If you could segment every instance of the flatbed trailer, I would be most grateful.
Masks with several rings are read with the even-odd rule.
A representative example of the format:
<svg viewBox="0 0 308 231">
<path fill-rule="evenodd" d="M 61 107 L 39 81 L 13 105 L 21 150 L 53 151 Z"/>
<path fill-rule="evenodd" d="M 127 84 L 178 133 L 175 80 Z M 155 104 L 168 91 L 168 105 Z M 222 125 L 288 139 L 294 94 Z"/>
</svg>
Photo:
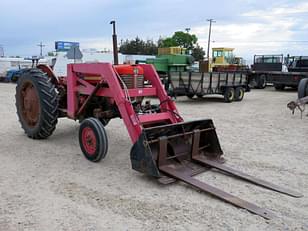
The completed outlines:
<svg viewBox="0 0 308 231">
<path fill-rule="evenodd" d="M 254 63 L 252 66 L 251 70 L 248 71 L 249 81 L 252 87 L 261 89 L 265 88 L 268 83 L 273 84 L 277 90 L 282 90 L 287 87 L 297 88 L 301 80 L 308 77 L 308 57 L 302 56 L 295 56 L 291 57 L 289 56 L 284 59 L 283 55 L 254 55 Z"/>
<path fill-rule="evenodd" d="M 248 71 L 247 73 L 249 77 L 249 81 L 251 86 L 253 87 L 262 89 L 266 87 L 267 84 L 273 84 L 276 90 L 282 90 L 286 87 L 298 88 L 299 83 L 303 78 L 308 78 L 308 72 L 292 72 L 270 71 Z"/>
<path fill-rule="evenodd" d="M 248 75 L 244 72 L 206 72 L 202 73 L 198 72 L 169 72 L 168 76 L 168 80 L 165 85 L 168 90 L 169 95 L 174 96 L 186 96 L 190 98 L 197 96 L 198 98 L 202 98 L 207 95 L 211 95 L 215 94 L 224 96 L 224 102 L 240 101 L 244 98 L 244 93 L 250 91 L 248 84 Z"/>
</svg>

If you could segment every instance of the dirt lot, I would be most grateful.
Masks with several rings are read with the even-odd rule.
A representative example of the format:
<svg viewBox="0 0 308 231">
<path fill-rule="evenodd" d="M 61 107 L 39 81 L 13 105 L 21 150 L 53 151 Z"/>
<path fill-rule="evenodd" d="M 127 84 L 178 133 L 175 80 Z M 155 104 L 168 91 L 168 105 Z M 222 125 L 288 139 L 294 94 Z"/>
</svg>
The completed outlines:
<svg viewBox="0 0 308 231">
<path fill-rule="evenodd" d="M 223 150 L 229 165 L 272 182 L 298 191 L 304 194 L 303 198 L 297 199 L 277 193 L 228 177 L 217 172 L 202 173 L 199 178 L 224 190 L 273 211 L 278 217 L 269 221 L 216 199 L 183 184 L 177 183 L 167 186 L 160 185 L 153 179 L 131 170 L 129 155 L 131 143 L 122 121 L 118 119 L 111 121 L 107 128 L 109 143 L 109 153 L 104 160 L 96 164 L 87 161 L 80 152 L 78 140 L 79 123 L 65 119 L 61 119 L 54 134 L 47 140 L 35 141 L 27 138 L 21 129 L 15 113 L 15 86 L 11 84 L 0 84 L 0 116 L 2 120 L 0 127 L 0 230 L 6 231 L 13 230 L 142 230 L 308 230 L 308 147 L 307 143 L 308 129 L 308 116 L 301 119 L 298 112 L 293 117 L 286 107 L 287 102 L 296 98 L 296 92 L 292 91 L 277 92 L 271 88 L 264 90 L 255 90 L 247 94 L 242 103 L 224 104 L 221 99 L 190 100 L 183 97 L 176 100 L 179 110 L 185 119 L 210 118 L 214 120 Z"/>
</svg>

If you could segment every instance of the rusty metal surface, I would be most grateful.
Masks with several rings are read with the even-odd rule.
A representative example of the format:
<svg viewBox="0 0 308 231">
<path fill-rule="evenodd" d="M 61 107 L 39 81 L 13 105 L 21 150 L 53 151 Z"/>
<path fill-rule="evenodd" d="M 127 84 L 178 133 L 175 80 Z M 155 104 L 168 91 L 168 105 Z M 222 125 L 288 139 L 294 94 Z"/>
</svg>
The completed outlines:
<svg viewBox="0 0 308 231">
<path fill-rule="evenodd" d="M 29 127 L 34 127 L 37 125 L 39 118 L 40 107 L 39 98 L 37 91 L 35 87 L 32 82 L 28 81 L 25 81 L 24 85 L 22 87 L 21 96 L 20 94 L 21 100 L 21 107 L 22 117 Z"/>
<path fill-rule="evenodd" d="M 197 188 L 218 198 L 234 205 L 238 207 L 243 208 L 266 219 L 271 219 L 275 218 L 275 215 L 270 211 L 266 209 L 257 206 L 247 201 L 241 199 L 237 197 L 223 191 L 210 185 L 193 178 L 188 173 L 188 171 L 184 171 L 183 169 L 179 168 L 174 168 L 174 166 L 170 165 L 160 166 L 160 170 L 167 174 L 172 176 L 173 177 Z"/>
<path fill-rule="evenodd" d="M 302 197 L 300 193 L 275 185 L 271 183 L 223 165 L 224 161 L 222 157 L 222 153 L 212 120 L 202 121 L 197 122 L 183 123 L 184 127 L 180 125 L 169 125 L 146 129 L 147 133 L 145 135 L 147 143 L 150 148 L 153 157 L 156 162 L 161 177 L 160 182 L 166 184 L 174 182 L 173 178 L 182 181 L 233 205 L 245 209 L 266 219 L 270 219 L 275 217 L 273 213 L 266 209 L 232 195 L 197 179 L 193 178 L 193 176 L 208 169 L 214 168 L 257 185 L 294 197 Z"/>
<path fill-rule="evenodd" d="M 193 160 L 197 160 L 199 162 L 207 165 L 211 167 L 215 168 L 239 178 L 250 182 L 268 189 L 282 193 L 293 197 L 297 197 L 298 198 L 303 196 L 303 195 L 299 193 L 292 190 L 288 189 L 282 187 L 258 178 L 249 175 L 240 171 L 233 169 L 229 167 L 208 159 L 203 156 L 199 155 L 200 156 L 193 157 Z"/>
<path fill-rule="evenodd" d="M 293 115 L 295 111 L 295 109 L 298 109 L 301 113 L 301 117 L 302 119 L 302 114 L 305 110 L 305 106 L 308 102 L 308 96 L 301 98 L 295 101 L 292 101 L 287 104 L 287 106 L 292 112 Z"/>
</svg>

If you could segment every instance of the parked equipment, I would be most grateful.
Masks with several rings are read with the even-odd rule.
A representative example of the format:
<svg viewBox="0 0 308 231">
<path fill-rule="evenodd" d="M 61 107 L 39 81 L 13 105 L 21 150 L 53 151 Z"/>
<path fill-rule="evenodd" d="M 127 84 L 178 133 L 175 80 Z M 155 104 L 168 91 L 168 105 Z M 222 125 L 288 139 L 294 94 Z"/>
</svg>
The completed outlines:
<svg viewBox="0 0 308 231">
<path fill-rule="evenodd" d="M 5 82 L 17 82 L 18 78 L 21 76 L 23 69 L 19 69 L 21 70 L 11 70 L 7 71 L 6 77 L 5 78 Z"/>
<path fill-rule="evenodd" d="M 165 86 L 166 90 L 170 96 L 181 96 L 185 95 L 192 99 L 195 95 L 200 98 L 206 95 L 218 94 L 224 96 L 225 102 L 240 101 L 243 99 L 245 91 L 249 91 L 247 75 L 245 73 L 225 72 L 220 73 L 216 72 L 208 72 L 208 67 L 199 69 L 203 69 L 198 72 L 194 71 L 193 64 L 193 57 L 190 55 L 183 55 L 183 48 L 172 47 L 170 48 L 159 48 L 159 56 L 156 58 L 147 59 L 146 63 L 154 66 L 159 75 L 161 80 Z M 214 59 L 216 64 L 212 64 L 216 71 L 222 69 L 225 70 L 237 70 L 241 65 L 234 63 L 237 59 L 232 55 L 233 48 L 213 48 L 213 54 L 216 55 Z M 208 61 L 200 66 L 208 65 Z M 230 66 L 227 62 L 233 63 Z"/>
<path fill-rule="evenodd" d="M 247 70 L 248 67 L 246 66 L 245 62 L 242 57 L 237 57 L 233 54 L 234 48 L 229 48 L 221 47 L 219 48 L 212 48 L 212 59 L 210 63 L 210 67 L 209 70 L 215 72 L 240 71 Z"/>
<path fill-rule="evenodd" d="M 301 79 L 308 77 L 308 57 L 301 56 L 297 57 L 288 57 L 284 60 L 283 55 L 254 55 L 254 63 L 252 66 L 252 70 L 248 72 L 251 84 L 253 87 L 261 89 L 265 88 L 268 83 L 273 84 L 276 90 L 282 90 L 287 87 L 297 88 L 299 83 Z"/>
<path fill-rule="evenodd" d="M 176 108 L 175 104 L 167 94 L 160 80 L 159 76 L 152 65 L 118 65 L 114 66 L 108 63 L 68 64 L 67 69 L 67 78 L 57 78 L 49 68 L 49 73 L 44 73 L 42 66 L 24 71 L 23 76 L 19 79 L 16 89 L 16 104 L 18 116 L 23 129 L 30 138 L 37 139 L 44 139 L 51 135 L 56 127 L 58 117 L 67 117 L 81 122 L 79 133 L 79 139 L 81 150 L 88 160 L 96 162 L 104 158 L 108 150 L 108 139 L 104 128 L 110 119 L 118 117 L 122 118 L 127 129 L 133 144 L 130 155 L 133 169 L 157 178 L 163 183 L 167 184 L 179 180 L 194 186 L 199 189 L 234 205 L 246 209 L 267 219 L 274 218 L 273 213 L 198 180 L 192 177 L 211 168 L 217 169 L 225 173 L 253 183 L 269 189 L 295 197 L 302 197 L 299 193 L 272 184 L 223 165 L 224 161 L 223 155 L 212 119 L 207 119 L 188 122 L 184 122 Z M 154 104 L 144 98 L 149 96 L 157 98 L 160 103 Z"/>
<path fill-rule="evenodd" d="M 168 84 L 166 88 L 168 89 L 169 95 L 176 96 L 180 96 L 185 95 L 190 98 L 196 96 L 201 99 L 203 96 L 215 94 L 222 95 L 224 96 L 224 101 L 228 103 L 235 101 L 241 101 L 244 97 L 245 92 L 251 91 L 248 85 L 247 75 L 245 73 L 237 72 L 209 72 L 205 73 L 193 72 L 170 72 L 168 76 Z"/>
</svg>

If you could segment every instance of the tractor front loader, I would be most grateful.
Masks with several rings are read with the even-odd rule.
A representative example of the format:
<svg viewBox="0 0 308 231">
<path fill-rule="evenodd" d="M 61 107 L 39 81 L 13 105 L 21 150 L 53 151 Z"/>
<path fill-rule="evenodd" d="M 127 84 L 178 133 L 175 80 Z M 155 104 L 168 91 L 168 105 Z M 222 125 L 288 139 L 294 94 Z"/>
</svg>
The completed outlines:
<svg viewBox="0 0 308 231">
<path fill-rule="evenodd" d="M 44 139 L 51 135 L 55 128 L 58 117 L 67 117 L 80 122 L 79 141 L 82 152 L 88 160 L 96 162 L 104 158 L 108 150 L 108 139 L 104 128 L 111 119 L 118 117 L 122 118 L 133 144 L 130 155 L 133 169 L 157 178 L 161 183 L 168 184 L 177 180 L 182 181 L 225 201 L 268 219 L 275 217 L 272 212 L 248 202 L 194 178 L 194 176 L 212 168 L 217 169 L 222 172 L 242 179 L 263 187 L 295 197 L 302 197 L 299 193 L 283 188 L 233 169 L 224 165 L 224 159 L 213 121 L 209 119 L 188 122 L 184 122 L 175 105 L 164 89 L 159 77 L 152 65 L 112 65 L 108 63 L 90 63 L 86 64 L 69 64 L 67 68 L 67 77 L 58 79 L 48 67 L 38 66 L 37 68 L 24 71 L 23 76 L 19 79 L 16 89 L 16 101 L 17 113 L 23 129 L 30 138 L 37 139 Z M 153 105 L 147 97 L 156 98 L 159 102 Z"/>
</svg>

